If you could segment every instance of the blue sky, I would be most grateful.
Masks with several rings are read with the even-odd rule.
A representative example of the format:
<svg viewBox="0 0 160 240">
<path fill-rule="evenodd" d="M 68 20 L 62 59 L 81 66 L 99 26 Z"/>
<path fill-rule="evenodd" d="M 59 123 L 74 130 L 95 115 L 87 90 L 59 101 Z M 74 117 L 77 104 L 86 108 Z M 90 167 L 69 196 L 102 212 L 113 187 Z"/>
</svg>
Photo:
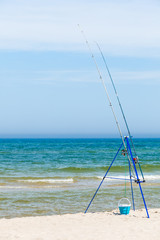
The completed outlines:
<svg viewBox="0 0 160 240">
<path fill-rule="evenodd" d="M 0 0 L 0 7 L 0 105 L 1 114 L 0 123 L 0 136 L 5 137 L 23 136 L 28 137 L 43 137 L 47 136 L 54 137 L 118 137 L 118 131 L 103 88 L 86 45 L 77 25 L 79 22 L 86 34 L 106 84 L 124 135 L 126 135 L 126 130 L 115 97 L 111 84 L 105 70 L 104 65 L 95 44 L 95 40 L 100 44 L 115 82 L 130 128 L 132 135 L 136 137 L 160 137 L 160 110 L 160 33 L 159 29 L 160 21 L 160 2 L 155 0 L 149 1 L 112 1 L 106 0 L 94 1 L 88 0 L 76 1 L 30 0 L 26 1 L 22 0 Z"/>
</svg>

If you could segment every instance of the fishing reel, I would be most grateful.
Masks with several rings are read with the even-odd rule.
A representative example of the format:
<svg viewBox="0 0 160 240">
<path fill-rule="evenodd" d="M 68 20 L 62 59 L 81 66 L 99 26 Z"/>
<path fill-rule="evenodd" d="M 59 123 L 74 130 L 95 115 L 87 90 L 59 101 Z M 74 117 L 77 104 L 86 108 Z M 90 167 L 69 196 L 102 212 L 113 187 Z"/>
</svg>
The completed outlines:
<svg viewBox="0 0 160 240">
<path fill-rule="evenodd" d="M 127 153 L 127 150 L 123 149 L 121 152 L 121 153 L 124 157 Z"/>
<path fill-rule="evenodd" d="M 133 158 L 135 165 L 138 161 L 138 158 L 136 157 L 134 158 Z"/>
</svg>

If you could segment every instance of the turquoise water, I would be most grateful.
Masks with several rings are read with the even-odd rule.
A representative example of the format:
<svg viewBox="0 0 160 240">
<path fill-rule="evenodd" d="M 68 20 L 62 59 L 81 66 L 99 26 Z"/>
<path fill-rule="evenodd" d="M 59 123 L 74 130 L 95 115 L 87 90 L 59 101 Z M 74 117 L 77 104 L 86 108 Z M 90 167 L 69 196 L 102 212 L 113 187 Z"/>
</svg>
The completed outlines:
<svg viewBox="0 0 160 240">
<path fill-rule="evenodd" d="M 119 139 L 0 139 L 0 217 L 34 216 L 82 212 L 84 211 L 116 153 L 121 143 Z M 135 145 L 146 181 L 142 185 L 146 201 L 149 208 L 155 208 L 160 207 L 160 139 L 134 139 Z M 90 212 L 111 210 L 117 208 L 118 202 L 120 198 L 125 196 L 125 181 L 110 178 L 106 178 L 98 194 L 89 210 Z M 112 167 L 108 176 L 113 177 L 128 178 L 128 166 L 126 157 L 119 154 Z M 143 204 L 138 186 L 135 182 L 134 187 L 135 201 L 137 209 L 143 207 Z M 126 188 L 127 197 L 131 200 L 131 194 L 129 181 L 127 181 Z"/>
</svg>

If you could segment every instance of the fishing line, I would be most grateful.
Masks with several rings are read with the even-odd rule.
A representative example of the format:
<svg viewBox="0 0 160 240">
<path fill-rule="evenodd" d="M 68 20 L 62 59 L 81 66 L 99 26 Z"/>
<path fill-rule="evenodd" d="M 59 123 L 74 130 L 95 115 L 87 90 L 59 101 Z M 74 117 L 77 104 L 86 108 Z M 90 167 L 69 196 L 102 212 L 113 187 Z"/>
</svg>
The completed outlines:
<svg viewBox="0 0 160 240">
<path fill-rule="evenodd" d="M 110 106 L 115 120 L 120 136 L 122 140 L 125 151 L 127 155 L 129 161 L 130 161 L 132 167 L 132 164 L 129 156 L 127 150 L 126 146 L 122 133 L 119 123 L 117 118 L 112 104 L 107 90 L 105 83 L 102 77 L 102 75 L 99 68 L 95 58 L 93 54 L 88 41 L 83 30 L 81 29 L 79 23 L 78 26 L 83 37 L 85 41 L 90 53 L 94 63 L 95 63 L 96 68 L 99 75 L 100 80 L 103 86 L 109 102 L 109 106 Z M 135 175 L 134 176 L 134 178 L 136 178 Z M 134 170 L 133 173 L 134 174 Z"/>
<path fill-rule="evenodd" d="M 125 123 L 127 129 L 131 142 L 136 158 L 141 172 L 143 180 L 144 180 L 144 176 L 139 162 L 137 153 L 136 152 L 134 144 L 132 139 L 132 135 L 131 135 L 130 131 L 125 115 L 120 101 L 115 85 L 112 77 L 110 72 L 106 61 L 103 53 L 98 43 L 96 41 L 96 44 L 100 52 L 106 68 L 110 79 L 114 90 L 115 94 L 117 98 L 117 100 L 119 104 L 120 109 Z"/>
</svg>

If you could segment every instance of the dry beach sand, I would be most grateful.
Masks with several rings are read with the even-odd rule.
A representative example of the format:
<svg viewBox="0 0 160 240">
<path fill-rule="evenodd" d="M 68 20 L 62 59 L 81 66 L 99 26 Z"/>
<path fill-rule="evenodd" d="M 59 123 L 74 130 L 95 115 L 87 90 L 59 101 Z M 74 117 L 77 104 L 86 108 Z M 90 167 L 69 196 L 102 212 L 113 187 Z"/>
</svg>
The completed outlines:
<svg viewBox="0 0 160 240">
<path fill-rule="evenodd" d="M 159 240 L 160 238 L 160 209 L 149 209 L 150 219 L 146 218 L 146 214 L 144 210 L 130 211 L 130 214 L 126 216 L 118 214 L 118 209 L 112 212 L 94 213 L 89 213 L 85 214 L 81 213 L 76 214 L 72 214 L 36 217 L 28 217 L 8 219 L 0 219 L 0 239 L 3 240 L 9 239 L 10 240 L 18 239 L 25 240 L 46 240 L 50 239 L 57 240 L 93 240 L 108 239 L 113 240 L 124 239 Z"/>
</svg>

